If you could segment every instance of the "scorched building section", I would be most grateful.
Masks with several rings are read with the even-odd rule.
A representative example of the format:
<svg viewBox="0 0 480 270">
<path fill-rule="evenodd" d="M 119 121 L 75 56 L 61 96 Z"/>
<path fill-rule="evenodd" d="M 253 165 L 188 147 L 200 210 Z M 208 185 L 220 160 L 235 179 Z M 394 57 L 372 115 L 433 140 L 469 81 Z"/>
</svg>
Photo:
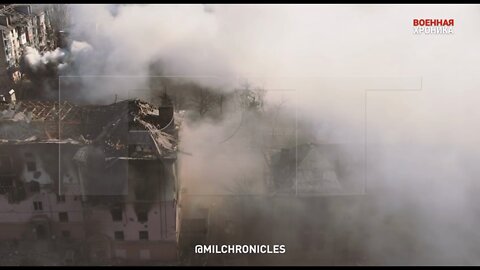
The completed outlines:
<svg viewBox="0 0 480 270">
<path fill-rule="evenodd" d="M 2 40 L 0 44 L 0 79 L 2 79 L 3 83 L 16 82 L 21 79 L 20 64 L 23 51 L 27 46 L 43 51 L 49 49 L 53 44 L 48 38 L 51 31 L 48 16 L 44 9 L 30 5 L 18 4 L 6 4 L 0 6 L 0 29 Z"/>
<path fill-rule="evenodd" d="M 176 160 L 178 124 L 175 120 L 173 106 L 165 95 L 161 106 L 156 107 L 140 100 L 129 100 L 109 105 L 94 105 L 80 106 L 66 102 L 24 101 L 0 103 L 0 205 L 0 239 L 6 240 L 51 241 L 78 241 L 76 252 L 83 254 L 93 262 L 130 261 L 176 261 L 177 239 Z"/>
</svg>

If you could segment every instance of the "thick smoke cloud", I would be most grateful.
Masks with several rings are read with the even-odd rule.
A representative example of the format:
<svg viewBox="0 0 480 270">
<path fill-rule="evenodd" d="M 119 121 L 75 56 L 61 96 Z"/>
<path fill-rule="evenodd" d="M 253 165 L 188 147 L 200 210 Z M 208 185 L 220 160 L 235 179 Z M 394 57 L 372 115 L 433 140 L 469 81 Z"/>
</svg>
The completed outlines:
<svg viewBox="0 0 480 270">
<path fill-rule="evenodd" d="M 52 51 L 48 51 L 41 53 L 34 48 L 30 47 L 26 47 L 24 53 L 24 60 L 27 67 L 30 68 L 32 73 L 40 72 L 41 70 L 45 70 L 47 65 L 51 65 L 57 68 L 60 72 L 67 67 L 69 63 L 78 59 L 86 54 L 89 54 L 93 48 L 87 43 L 73 40 L 67 48 L 63 48 L 58 47 Z"/>
<path fill-rule="evenodd" d="M 31 67 L 33 71 L 36 71 L 49 63 L 56 63 L 57 65 L 61 65 L 66 54 L 65 52 L 58 48 L 53 51 L 46 51 L 43 55 L 35 49 L 31 47 L 26 47 L 25 52 L 25 60 L 27 64 Z"/>
<path fill-rule="evenodd" d="M 478 78 L 480 10 L 478 6 L 368 5 L 357 6 L 263 5 L 204 6 L 200 5 L 165 6 L 157 5 L 71 5 L 73 19 L 72 38 L 88 42 L 94 50 L 76 60 L 75 76 L 81 75 L 83 97 L 89 100 L 111 102 L 115 94 L 126 96 L 142 96 L 140 89 L 148 89 L 151 63 L 161 63 L 162 71 L 153 75 L 184 76 L 197 83 L 228 90 L 239 85 L 240 78 L 267 89 L 267 103 L 272 106 L 287 100 L 283 108 L 289 115 L 310 123 L 319 139 L 328 142 L 362 144 L 367 142 L 367 180 L 373 205 L 364 218 L 366 226 L 364 248 L 370 252 L 371 263 L 386 264 L 479 264 L 476 253 L 480 246 L 476 225 L 480 222 L 476 207 L 478 203 L 478 123 L 480 114 L 477 105 L 480 82 Z M 209 187 L 208 193 L 222 183 L 238 177 L 237 172 L 261 170 L 261 156 L 245 146 L 240 134 L 230 141 L 230 153 L 218 144 L 231 133 L 240 117 L 236 114 L 227 122 L 185 127 L 182 145 L 194 155 L 181 159 L 184 166 L 183 177 L 198 184 L 194 188 Z M 414 36 L 411 23 L 413 18 L 455 18 L 455 34 L 448 36 Z M 41 63 L 45 57 L 31 52 L 30 63 Z M 365 89 L 390 90 L 365 93 Z M 212 76 L 211 80 L 198 79 L 199 76 Z"/>
</svg>

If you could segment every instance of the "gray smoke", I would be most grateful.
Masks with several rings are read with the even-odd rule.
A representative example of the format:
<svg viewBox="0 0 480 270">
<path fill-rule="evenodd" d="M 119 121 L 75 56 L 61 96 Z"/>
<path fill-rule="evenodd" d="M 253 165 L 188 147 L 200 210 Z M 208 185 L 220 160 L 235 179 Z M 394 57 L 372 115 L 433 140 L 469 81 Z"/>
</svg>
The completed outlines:
<svg viewBox="0 0 480 270">
<path fill-rule="evenodd" d="M 478 105 L 478 63 L 480 59 L 478 31 L 480 15 L 478 6 L 370 5 L 271 5 L 204 6 L 200 5 L 71 5 L 74 24 L 71 30 L 73 39 L 85 41 L 92 46 L 91 52 L 76 60 L 75 76 L 82 82 L 81 96 L 92 101 L 114 101 L 114 95 L 126 97 L 149 96 L 143 90 L 149 88 L 150 76 L 172 76 L 229 92 L 245 79 L 267 90 L 266 103 L 272 113 L 275 106 L 282 104 L 282 112 L 293 120 L 285 122 L 282 127 L 295 129 L 295 120 L 309 123 L 317 141 L 367 145 L 367 191 L 373 202 L 362 220 L 365 224 L 363 248 L 368 251 L 371 264 L 478 264 L 479 237 L 476 228 L 480 221 L 476 208 L 478 184 Z M 195 184 L 190 192 L 220 192 L 222 186 L 240 177 L 253 178 L 263 167 L 263 155 L 245 141 L 246 135 L 263 121 L 248 121 L 253 127 L 246 125 L 226 144 L 219 144 L 235 131 L 243 113 L 237 111 L 220 123 L 207 120 L 184 127 L 181 146 L 194 155 L 182 159 L 182 181 Z M 455 34 L 450 36 L 413 36 L 412 18 L 452 18 L 456 19 Z M 161 63 L 161 72 L 151 74 L 152 63 Z M 42 57 L 32 53 L 32 62 L 42 62 Z"/>
</svg>

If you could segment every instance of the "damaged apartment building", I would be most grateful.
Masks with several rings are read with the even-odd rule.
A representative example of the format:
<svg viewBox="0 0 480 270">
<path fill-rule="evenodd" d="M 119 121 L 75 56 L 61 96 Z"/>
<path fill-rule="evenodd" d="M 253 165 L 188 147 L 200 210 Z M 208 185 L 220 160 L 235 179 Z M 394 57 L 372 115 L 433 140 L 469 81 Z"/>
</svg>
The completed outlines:
<svg viewBox="0 0 480 270">
<path fill-rule="evenodd" d="M 363 174 L 364 162 L 361 145 L 303 143 L 295 146 L 273 149 L 268 159 L 264 183 L 266 192 L 259 193 L 254 190 L 245 193 L 229 194 L 214 196 L 198 196 L 183 194 L 182 204 L 189 205 L 183 210 L 181 236 L 185 260 L 189 263 L 215 265 L 350 265 L 362 263 L 366 255 L 362 245 L 365 236 L 362 232 L 365 225 L 361 222 L 362 210 L 367 199 L 363 191 Z M 188 254 L 193 247 L 189 246 L 190 241 L 196 244 L 255 244 L 286 245 L 286 254 L 210 254 L 206 255 Z"/>
<path fill-rule="evenodd" d="M 7 85 L 13 82 L 17 82 L 21 79 L 20 64 L 23 49 L 27 46 L 33 47 L 39 51 L 48 50 L 52 44 L 48 36 L 50 27 L 48 17 L 45 10 L 40 7 L 23 4 L 4 4 L 0 6 L 0 29 L 2 40 L 0 47 L 0 78 L 3 85 Z"/>
<path fill-rule="evenodd" d="M 177 195 L 176 162 L 178 127 L 172 103 L 165 95 L 161 105 L 157 107 L 140 100 L 127 100 L 109 105 L 77 105 L 67 102 L 14 100 L 0 104 L 0 240 L 31 241 L 68 241 L 78 243 L 74 251 L 86 257 L 92 262 L 118 263 L 159 261 L 168 262 L 175 261 L 177 254 Z"/>
</svg>

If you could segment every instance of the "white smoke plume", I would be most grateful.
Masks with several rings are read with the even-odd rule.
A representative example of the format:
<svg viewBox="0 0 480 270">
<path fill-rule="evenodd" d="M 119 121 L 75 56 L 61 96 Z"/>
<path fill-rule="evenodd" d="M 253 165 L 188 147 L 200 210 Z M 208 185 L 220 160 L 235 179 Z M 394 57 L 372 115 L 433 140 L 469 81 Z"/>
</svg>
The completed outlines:
<svg viewBox="0 0 480 270">
<path fill-rule="evenodd" d="M 34 48 L 30 47 L 26 47 L 25 50 L 25 59 L 27 63 L 34 71 L 45 65 L 49 63 L 54 63 L 58 65 L 62 64 L 64 60 L 66 54 L 62 49 L 58 48 L 53 51 L 48 51 L 42 54 L 37 50 Z"/>
<path fill-rule="evenodd" d="M 480 11 L 479 6 L 407 5 L 214 5 L 71 5 L 73 19 L 72 38 L 84 41 L 92 46 L 92 50 L 76 60 L 77 68 L 75 75 L 81 76 L 84 98 L 94 101 L 114 101 L 114 95 L 142 96 L 141 89 L 149 88 L 150 65 L 161 62 L 162 76 L 183 76 L 199 84 L 230 90 L 238 85 L 241 78 L 267 89 L 267 103 L 272 106 L 286 99 L 285 109 L 290 115 L 311 123 L 320 139 L 328 142 L 362 144 L 366 142 L 368 195 L 373 197 L 374 207 L 365 213 L 364 248 L 370 252 L 371 264 L 477 264 L 480 241 L 476 228 L 480 221 L 477 211 L 478 171 L 478 105 L 480 80 L 478 76 Z M 230 141 L 231 152 L 223 152 L 219 143 L 235 129 L 237 117 L 219 125 L 200 125 L 187 128 L 183 144 L 193 155 L 184 159 L 184 177 L 190 177 L 199 186 L 210 187 L 237 177 L 237 171 L 254 171 L 259 168 L 261 156 L 243 145 L 240 134 Z M 455 34 L 448 36 L 419 36 L 413 34 L 412 23 L 413 18 L 455 18 Z M 42 63 L 42 57 L 31 53 L 31 63 Z"/>
<path fill-rule="evenodd" d="M 32 47 L 25 47 L 24 56 L 27 65 L 35 72 L 40 69 L 44 69 L 46 65 L 51 64 L 56 66 L 59 70 L 63 70 L 68 64 L 68 62 L 75 61 L 75 59 L 91 52 L 92 48 L 88 43 L 74 40 L 67 49 L 62 49 L 57 47 L 55 50 L 50 51 L 46 51 L 41 53 L 36 49 Z"/>
</svg>

